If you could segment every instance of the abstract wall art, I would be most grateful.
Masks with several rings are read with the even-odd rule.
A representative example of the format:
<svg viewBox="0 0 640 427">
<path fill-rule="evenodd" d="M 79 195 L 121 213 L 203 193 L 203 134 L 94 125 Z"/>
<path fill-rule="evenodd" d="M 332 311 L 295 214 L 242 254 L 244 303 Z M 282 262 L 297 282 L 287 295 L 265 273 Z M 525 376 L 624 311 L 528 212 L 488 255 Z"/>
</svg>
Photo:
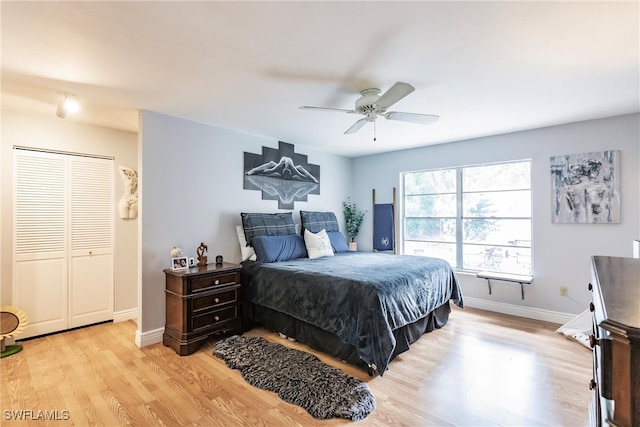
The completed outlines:
<svg viewBox="0 0 640 427">
<path fill-rule="evenodd" d="M 620 222 L 620 195 L 619 150 L 609 150 L 605 151 L 568 155 L 551 156 L 550 161 L 552 184 L 552 223 L 567 223 L 594 224 L 599 223 L 608 224 Z"/>
<path fill-rule="evenodd" d="M 244 189 L 262 191 L 262 200 L 278 200 L 278 209 L 294 209 L 294 201 L 306 201 L 309 194 L 320 195 L 320 166 L 308 163 L 306 155 L 294 153 L 294 145 L 279 141 L 279 149 L 263 147 L 262 154 L 244 153 Z"/>
</svg>

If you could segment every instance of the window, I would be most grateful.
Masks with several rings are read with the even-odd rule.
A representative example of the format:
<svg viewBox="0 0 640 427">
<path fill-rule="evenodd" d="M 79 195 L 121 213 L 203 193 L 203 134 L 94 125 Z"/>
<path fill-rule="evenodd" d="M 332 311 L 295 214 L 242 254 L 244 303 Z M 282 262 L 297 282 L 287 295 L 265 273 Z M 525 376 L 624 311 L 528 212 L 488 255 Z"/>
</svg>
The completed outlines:
<svg viewBox="0 0 640 427">
<path fill-rule="evenodd" d="M 531 193 L 530 160 L 514 162 L 402 173 L 403 201 L 403 253 L 408 254 L 438 257 L 446 260 L 456 269 L 473 271 L 486 270 L 514 274 L 530 275 L 532 271 L 531 256 Z"/>
</svg>

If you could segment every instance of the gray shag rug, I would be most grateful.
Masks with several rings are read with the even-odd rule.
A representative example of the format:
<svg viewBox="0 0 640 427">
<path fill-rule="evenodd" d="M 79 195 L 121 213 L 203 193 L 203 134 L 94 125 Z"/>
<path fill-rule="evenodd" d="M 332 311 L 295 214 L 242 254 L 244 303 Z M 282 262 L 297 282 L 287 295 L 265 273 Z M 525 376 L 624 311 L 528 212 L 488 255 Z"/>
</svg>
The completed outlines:
<svg viewBox="0 0 640 427">
<path fill-rule="evenodd" d="M 314 355 L 271 342 L 261 337 L 249 337 L 234 335 L 215 344 L 214 355 L 224 360 L 230 368 L 239 370 L 246 381 L 253 386 L 276 392 L 282 400 L 300 406 L 317 419 L 343 418 L 355 421 L 365 419 L 375 408 L 375 399 L 366 383 L 350 376 L 338 369 L 325 364 Z"/>
</svg>

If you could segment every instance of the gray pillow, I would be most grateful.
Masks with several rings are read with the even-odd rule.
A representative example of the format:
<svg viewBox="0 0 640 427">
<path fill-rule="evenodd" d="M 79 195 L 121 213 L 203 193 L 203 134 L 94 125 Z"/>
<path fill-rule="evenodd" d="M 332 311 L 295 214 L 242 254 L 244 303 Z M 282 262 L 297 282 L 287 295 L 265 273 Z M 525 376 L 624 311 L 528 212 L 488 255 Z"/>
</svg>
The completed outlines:
<svg viewBox="0 0 640 427">
<path fill-rule="evenodd" d="M 285 213 L 241 213 L 242 223 L 248 247 L 251 245 L 251 240 L 257 236 L 278 236 L 283 235 L 296 234 L 296 231 L 291 212 Z"/>
<path fill-rule="evenodd" d="M 324 212 L 302 211 L 301 209 L 300 214 L 302 227 L 301 231 L 303 235 L 306 228 L 313 233 L 317 233 L 324 229 L 327 233 L 339 231 L 339 227 L 336 215 L 332 212 Z"/>
</svg>

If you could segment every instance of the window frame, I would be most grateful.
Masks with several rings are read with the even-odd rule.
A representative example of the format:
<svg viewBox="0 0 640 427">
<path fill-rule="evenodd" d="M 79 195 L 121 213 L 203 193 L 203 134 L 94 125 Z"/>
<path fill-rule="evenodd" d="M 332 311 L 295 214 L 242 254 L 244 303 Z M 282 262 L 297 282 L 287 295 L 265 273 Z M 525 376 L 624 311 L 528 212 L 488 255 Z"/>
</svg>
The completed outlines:
<svg viewBox="0 0 640 427">
<path fill-rule="evenodd" d="M 533 206 L 532 159 L 519 159 L 500 162 L 466 165 L 450 167 L 408 171 L 400 172 L 401 201 L 400 230 L 401 236 L 400 241 L 402 253 L 406 253 L 406 241 L 412 241 L 434 243 L 455 244 L 455 264 L 451 267 L 457 271 L 467 273 L 475 273 L 486 270 L 509 274 L 523 274 L 522 272 L 510 270 L 494 270 L 482 268 L 476 269 L 468 267 L 464 269 L 464 245 L 490 246 L 506 248 L 513 247 L 528 249 L 530 253 L 530 263 L 528 275 L 533 275 L 534 268 L 533 251 L 534 247 L 533 236 Z M 412 216 L 407 217 L 407 204 L 406 177 L 411 174 L 444 171 L 455 170 L 455 184 L 456 210 L 455 217 L 435 216 L 416 217 Z M 471 219 L 520 220 L 529 220 L 529 246 L 523 245 L 506 245 L 489 241 L 483 242 L 465 242 L 463 232 L 464 221 Z M 490 190 L 476 189 L 472 191 L 465 192 L 463 178 L 464 170 L 478 167 L 507 165 L 527 162 L 529 171 L 529 182 L 528 188 L 518 188 L 503 190 Z M 506 193 L 513 191 L 529 191 L 529 216 L 465 216 L 463 203 L 465 194 L 482 193 Z M 450 242 L 446 240 L 425 240 L 407 239 L 407 220 L 412 218 L 455 219 L 455 242 Z M 450 192 L 424 193 L 420 196 L 435 196 L 443 194 L 455 194 Z"/>
</svg>

